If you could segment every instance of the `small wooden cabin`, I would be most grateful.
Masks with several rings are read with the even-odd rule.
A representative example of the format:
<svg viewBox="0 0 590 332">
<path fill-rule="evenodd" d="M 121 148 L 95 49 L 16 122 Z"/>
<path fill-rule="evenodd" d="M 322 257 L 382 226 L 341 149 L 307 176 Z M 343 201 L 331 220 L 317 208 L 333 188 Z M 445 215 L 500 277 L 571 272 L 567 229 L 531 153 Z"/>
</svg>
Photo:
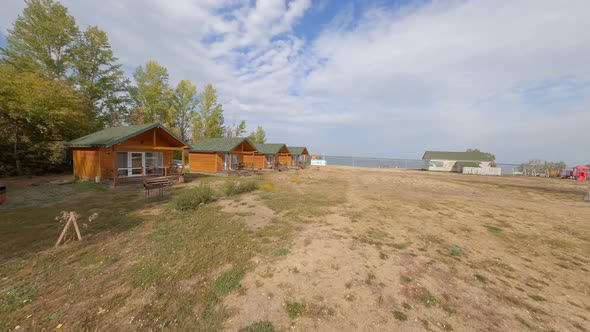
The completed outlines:
<svg viewBox="0 0 590 332">
<path fill-rule="evenodd" d="M 189 167 L 191 171 L 206 173 L 217 173 L 227 171 L 237 170 L 249 166 L 246 158 L 253 155 L 257 151 L 253 144 L 246 138 L 241 138 L 204 138 L 192 145 L 189 154 Z"/>
<path fill-rule="evenodd" d="M 288 148 L 292 155 L 292 165 L 296 166 L 299 165 L 305 165 L 309 164 L 310 160 L 310 155 L 306 147 L 291 147 L 293 146 L 289 147 Z"/>
<path fill-rule="evenodd" d="M 244 162 L 250 167 L 260 169 L 263 168 L 273 168 L 280 164 L 286 166 L 291 166 L 291 154 L 285 144 L 268 144 L 254 144 L 257 151 L 256 154 L 249 156 L 245 156 Z"/>
<path fill-rule="evenodd" d="M 116 185 L 131 180 L 151 176 L 166 176 L 171 174 L 173 170 L 177 170 L 177 166 L 173 165 L 173 151 L 180 151 L 183 157 L 180 170 L 184 169 L 184 152 L 189 146 L 170 131 L 159 124 L 143 124 L 108 128 L 66 143 L 73 151 L 73 171 L 76 178 L 89 180 Z"/>
</svg>

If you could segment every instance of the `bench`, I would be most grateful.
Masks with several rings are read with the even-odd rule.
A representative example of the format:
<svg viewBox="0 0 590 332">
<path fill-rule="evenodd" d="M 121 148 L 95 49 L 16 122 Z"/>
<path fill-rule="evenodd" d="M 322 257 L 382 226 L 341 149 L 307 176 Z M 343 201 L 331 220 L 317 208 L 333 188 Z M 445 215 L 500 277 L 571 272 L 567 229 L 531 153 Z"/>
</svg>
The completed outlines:
<svg viewBox="0 0 590 332">
<path fill-rule="evenodd" d="M 165 177 L 156 177 L 152 178 L 148 178 L 143 180 L 143 184 L 145 191 L 146 199 L 149 199 L 150 194 L 150 190 L 158 189 L 159 191 L 159 196 L 163 196 L 163 188 L 172 185 L 172 183 L 169 178 Z"/>
</svg>

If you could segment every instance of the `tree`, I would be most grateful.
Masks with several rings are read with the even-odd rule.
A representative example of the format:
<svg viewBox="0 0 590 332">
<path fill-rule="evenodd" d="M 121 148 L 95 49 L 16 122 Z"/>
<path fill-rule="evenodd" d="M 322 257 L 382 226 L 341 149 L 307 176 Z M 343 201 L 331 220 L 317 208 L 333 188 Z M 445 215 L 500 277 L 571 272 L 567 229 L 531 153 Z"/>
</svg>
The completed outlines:
<svg viewBox="0 0 590 332">
<path fill-rule="evenodd" d="M 72 139 L 94 129 L 90 110 L 91 106 L 85 98 L 65 81 L 50 79 L 34 73 L 21 73 L 10 64 L 0 63 L 0 174 L 21 174 L 28 169 L 33 172 L 50 170 L 63 164 L 64 160 L 64 154 L 63 141 Z"/>
<path fill-rule="evenodd" d="M 64 79 L 70 64 L 71 58 L 68 51 L 72 42 L 78 34 L 78 30 L 74 17 L 70 16 L 66 7 L 51 0 L 26 0 L 27 5 L 22 14 L 18 16 L 11 29 L 8 30 L 7 41 L 7 47 L 2 50 L 3 58 L 18 70 L 23 71 L 35 72 L 50 78 Z"/>
<path fill-rule="evenodd" d="M 134 107 L 130 115 L 130 122 L 135 123 L 151 123 L 156 122 L 161 123 L 169 127 L 173 127 L 172 107 L 171 103 L 172 97 L 172 92 L 168 83 L 169 75 L 167 69 L 159 64 L 155 61 L 148 61 L 144 68 L 140 66 L 135 71 L 133 75 L 136 85 L 130 88 L 130 94 Z"/>
<path fill-rule="evenodd" d="M 484 154 L 490 161 L 490 166 L 495 167 L 496 167 L 496 157 L 494 154 L 490 153 L 482 152 L 477 148 L 470 148 L 465 151 L 467 152 L 475 152 Z"/>
<path fill-rule="evenodd" d="M 242 137 L 246 132 L 246 122 L 247 121 L 243 120 L 238 124 L 236 124 L 236 118 L 234 114 L 232 121 L 232 125 L 228 126 L 225 127 L 225 136 L 230 138 L 235 137 Z"/>
<path fill-rule="evenodd" d="M 199 110 L 196 115 L 193 122 L 193 141 L 196 141 L 202 138 L 209 138 L 222 137 L 224 132 L 224 121 L 222 105 L 217 102 L 217 92 L 211 84 L 207 84 L 199 99 Z"/>
<path fill-rule="evenodd" d="M 257 126 L 257 128 L 255 132 L 253 130 L 249 136 L 249 138 L 252 142 L 262 144 L 266 142 L 266 134 L 264 130 L 261 126 Z"/>
<path fill-rule="evenodd" d="M 195 114 L 196 109 L 198 105 L 197 91 L 197 87 L 187 80 L 181 80 L 178 84 L 173 93 L 172 100 L 172 104 L 175 122 L 174 130 L 176 131 L 183 140 L 188 141 L 190 134 L 190 130 Z"/>
<path fill-rule="evenodd" d="M 77 87 L 84 93 L 94 106 L 95 110 L 95 116 L 102 122 L 112 125 L 120 124 L 125 116 L 128 97 L 127 93 L 129 81 L 121 69 L 121 65 L 116 63 L 118 59 L 114 55 L 105 32 L 92 25 L 83 33 L 78 36 L 70 51 L 73 68 L 72 79 Z"/>
</svg>

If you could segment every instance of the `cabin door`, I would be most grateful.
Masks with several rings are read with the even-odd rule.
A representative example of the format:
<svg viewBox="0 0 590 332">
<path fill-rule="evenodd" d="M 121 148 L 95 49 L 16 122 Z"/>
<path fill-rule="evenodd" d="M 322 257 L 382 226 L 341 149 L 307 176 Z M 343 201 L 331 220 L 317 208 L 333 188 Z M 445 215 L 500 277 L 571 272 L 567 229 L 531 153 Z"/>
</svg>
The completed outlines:
<svg viewBox="0 0 590 332">
<path fill-rule="evenodd" d="M 142 176 L 144 173 L 144 167 L 145 163 L 144 156 L 145 156 L 143 152 L 131 152 L 128 154 L 129 158 L 128 165 L 131 165 L 128 169 L 128 176 L 132 177 L 133 176 Z"/>
<path fill-rule="evenodd" d="M 276 156 L 272 155 L 266 155 L 266 160 L 267 166 L 268 168 L 272 168 L 274 163 L 274 157 Z"/>
</svg>

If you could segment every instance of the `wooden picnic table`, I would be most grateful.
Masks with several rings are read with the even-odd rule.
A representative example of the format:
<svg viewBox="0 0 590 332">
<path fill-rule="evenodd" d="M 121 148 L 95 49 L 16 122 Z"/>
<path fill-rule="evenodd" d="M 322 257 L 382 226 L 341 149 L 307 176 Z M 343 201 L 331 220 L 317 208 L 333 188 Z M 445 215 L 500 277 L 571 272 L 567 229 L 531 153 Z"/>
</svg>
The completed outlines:
<svg viewBox="0 0 590 332">
<path fill-rule="evenodd" d="M 172 183 L 169 178 L 165 177 L 155 177 L 153 178 L 146 178 L 143 180 L 143 184 L 145 191 L 146 199 L 149 199 L 150 193 L 150 191 L 155 189 L 159 190 L 159 196 L 163 196 L 163 190 L 164 188 L 172 185 Z"/>
</svg>

